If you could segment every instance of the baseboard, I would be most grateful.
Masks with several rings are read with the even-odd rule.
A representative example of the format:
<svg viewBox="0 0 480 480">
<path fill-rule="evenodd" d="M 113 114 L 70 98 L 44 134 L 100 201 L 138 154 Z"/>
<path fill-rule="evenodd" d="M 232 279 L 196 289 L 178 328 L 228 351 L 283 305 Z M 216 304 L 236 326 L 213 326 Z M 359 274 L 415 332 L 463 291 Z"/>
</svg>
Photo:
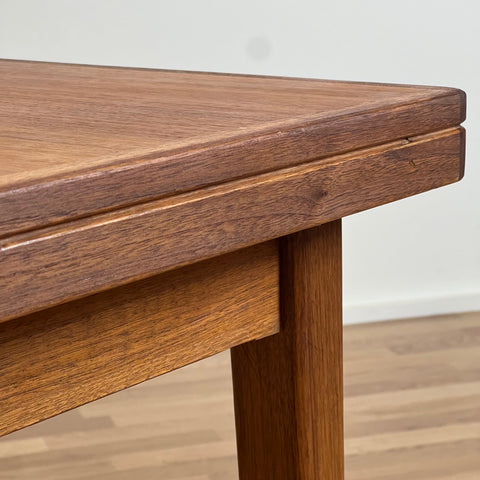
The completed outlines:
<svg viewBox="0 0 480 480">
<path fill-rule="evenodd" d="M 361 304 L 344 304 L 344 325 L 363 323 L 377 321 L 385 321 L 404 318 L 420 317 L 434 315 L 465 312 L 472 311 L 480 311 L 480 291 L 476 291 L 461 294 L 399 299 L 381 302 L 373 302 Z"/>
</svg>

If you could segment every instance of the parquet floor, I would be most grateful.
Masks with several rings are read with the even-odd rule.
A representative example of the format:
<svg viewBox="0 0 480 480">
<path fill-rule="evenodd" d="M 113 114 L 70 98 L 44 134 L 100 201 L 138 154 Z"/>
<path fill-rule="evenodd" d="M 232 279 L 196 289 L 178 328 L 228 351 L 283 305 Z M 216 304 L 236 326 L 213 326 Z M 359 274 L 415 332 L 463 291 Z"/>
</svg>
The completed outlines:
<svg viewBox="0 0 480 480">
<path fill-rule="evenodd" d="M 480 313 L 466 314 L 349 326 L 345 328 L 346 479 L 352 480 L 480 480 Z M 224 353 L 67 413 L 0 439 L 0 480 L 237 480 L 231 382 L 229 372 L 229 355 Z"/>
</svg>

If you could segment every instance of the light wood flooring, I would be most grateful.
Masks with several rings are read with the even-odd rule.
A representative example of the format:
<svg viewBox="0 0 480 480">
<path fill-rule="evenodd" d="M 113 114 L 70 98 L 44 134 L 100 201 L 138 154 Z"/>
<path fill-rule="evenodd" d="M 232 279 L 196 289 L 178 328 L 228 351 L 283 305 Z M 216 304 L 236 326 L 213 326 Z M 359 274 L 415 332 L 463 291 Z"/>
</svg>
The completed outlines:
<svg viewBox="0 0 480 480">
<path fill-rule="evenodd" d="M 349 326 L 345 328 L 346 480 L 480 480 L 480 313 Z M 0 480 L 237 480 L 232 395 L 228 353 L 224 353 L 72 411 L 0 439 Z"/>
</svg>

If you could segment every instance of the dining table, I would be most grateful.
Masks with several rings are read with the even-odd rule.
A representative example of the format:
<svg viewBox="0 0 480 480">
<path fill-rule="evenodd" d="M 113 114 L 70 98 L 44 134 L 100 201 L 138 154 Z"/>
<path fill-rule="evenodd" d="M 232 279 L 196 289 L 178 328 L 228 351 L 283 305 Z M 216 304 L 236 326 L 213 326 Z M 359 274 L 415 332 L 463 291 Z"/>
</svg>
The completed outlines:
<svg viewBox="0 0 480 480">
<path fill-rule="evenodd" d="M 463 177 L 465 149 L 465 92 L 454 88 L 70 64 L 0 59 L 0 435 L 4 435 L 230 348 L 240 480 L 343 480 L 342 313 L 342 217 L 459 181 Z"/>
</svg>

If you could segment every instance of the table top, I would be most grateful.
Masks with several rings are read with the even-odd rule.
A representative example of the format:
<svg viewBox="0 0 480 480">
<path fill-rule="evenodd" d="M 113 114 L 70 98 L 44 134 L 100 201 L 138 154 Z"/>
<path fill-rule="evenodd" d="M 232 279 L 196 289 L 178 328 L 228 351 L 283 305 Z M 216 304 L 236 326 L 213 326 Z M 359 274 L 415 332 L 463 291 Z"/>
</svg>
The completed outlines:
<svg viewBox="0 0 480 480">
<path fill-rule="evenodd" d="M 463 174 L 463 131 L 457 127 L 465 119 L 465 94 L 458 89 L 203 73 L 88 66 L 6 60 L 0 61 L 0 280 L 0 321 L 169 269 L 269 239 L 458 180 Z M 426 161 L 424 171 L 416 160 L 419 156 Z"/>
<path fill-rule="evenodd" d="M 0 152 L 0 200 L 4 200 L 0 222 L 0 235 L 35 228 L 82 216 L 245 176 L 282 168 L 324 156 L 458 125 L 463 119 L 463 92 L 454 89 L 231 75 L 86 66 L 16 61 L 0 61 Z M 370 123 L 381 117 L 375 126 Z"/>
</svg>

